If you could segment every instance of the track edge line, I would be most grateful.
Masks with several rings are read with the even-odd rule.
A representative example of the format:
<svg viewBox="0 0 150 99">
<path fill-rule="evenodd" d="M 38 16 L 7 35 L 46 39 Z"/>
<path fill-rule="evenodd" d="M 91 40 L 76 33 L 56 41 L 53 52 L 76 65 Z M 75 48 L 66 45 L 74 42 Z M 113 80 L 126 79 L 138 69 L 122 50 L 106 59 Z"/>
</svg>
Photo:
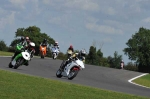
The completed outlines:
<svg viewBox="0 0 150 99">
<path fill-rule="evenodd" d="M 128 82 L 135 85 L 146 88 L 150 88 L 150 87 L 147 87 L 133 82 L 132 81 L 143 76 L 147 75 L 149 73 L 145 73 L 143 74 L 142 74 L 133 78 L 129 79 Z"/>
</svg>

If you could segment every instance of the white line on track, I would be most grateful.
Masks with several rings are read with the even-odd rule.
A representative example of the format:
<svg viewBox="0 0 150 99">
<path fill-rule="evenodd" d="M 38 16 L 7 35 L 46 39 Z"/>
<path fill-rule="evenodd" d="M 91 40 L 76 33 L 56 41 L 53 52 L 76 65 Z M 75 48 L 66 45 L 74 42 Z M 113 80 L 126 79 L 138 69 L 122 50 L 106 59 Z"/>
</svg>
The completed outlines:
<svg viewBox="0 0 150 99">
<path fill-rule="evenodd" d="M 146 88 L 150 88 L 150 87 L 147 87 L 133 82 L 132 81 L 140 77 L 147 75 L 149 73 L 144 73 L 144 74 L 137 76 L 129 80 L 128 81 L 128 82 L 133 84 L 139 86 Z"/>
</svg>

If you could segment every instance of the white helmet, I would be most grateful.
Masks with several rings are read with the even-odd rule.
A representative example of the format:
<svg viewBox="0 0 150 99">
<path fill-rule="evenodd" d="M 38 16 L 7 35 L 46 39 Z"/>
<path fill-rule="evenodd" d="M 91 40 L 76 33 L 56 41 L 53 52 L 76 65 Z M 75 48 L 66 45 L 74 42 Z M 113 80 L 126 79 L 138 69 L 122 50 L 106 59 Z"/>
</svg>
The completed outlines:
<svg viewBox="0 0 150 99">
<path fill-rule="evenodd" d="M 57 40 L 56 42 L 55 40 L 55 44 L 58 44 Z"/>
<path fill-rule="evenodd" d="M 34 42 L 30 42 L 29 44 L 31 47 L 35 47 L 35 43 Z"/>
<path fill-rule="evenodd" d="M 85 57 L 86 53 L 86 52 L 83 48 L 80 52 L 80 55 L 84 57 Z"/>
<path fill-rule="evenodd" d="M 29 39 L 28 35 L 26 38 L 25 36 L 26 40 L 30 40 Z"/>
</svg>

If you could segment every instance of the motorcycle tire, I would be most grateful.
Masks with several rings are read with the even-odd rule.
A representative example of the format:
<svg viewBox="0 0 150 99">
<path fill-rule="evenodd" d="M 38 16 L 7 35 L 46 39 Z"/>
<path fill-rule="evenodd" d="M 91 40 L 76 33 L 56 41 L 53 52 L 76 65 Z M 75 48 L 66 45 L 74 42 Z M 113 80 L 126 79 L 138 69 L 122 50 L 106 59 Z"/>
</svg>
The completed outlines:
<svg viewBox="0 0 150 99">
<path fill-rule="evenodd" d="M 60 66 L 61 69 L 65 63 L 65 60 L 63 60 Z"/>
<path fill-rule="evenodd" d="M 63 76 L 61 75 L 62 71 L 60 69 L 56 72 L 56 76 L 59 78 L 61 78 Z"/>
<path fill-rule="evenodd" d="M 41 55 L 41 58 L 44 59 L 44 57 L 45 56 Z"/>
<path fill-rule="evenodd" d="M 76 77 L 77 73 L 78 75 L 78 70 L 71 70 L 68 76 L 68 79 L 71 80 Z"/>
<path fill-rule="evenodd" d="M 14 66 L 10 63 L 12 62 L 9 63 L 9 68 L 12 68 Z"/>
<path fill-rule="evenodd" d="M 19 58 L 16 62 L 15 67 L 14 65 L 14 69 L 17 69 L 21 64 L 22 66 L 22 64 L 24 60 L 25 59 Z"/>
</svg>

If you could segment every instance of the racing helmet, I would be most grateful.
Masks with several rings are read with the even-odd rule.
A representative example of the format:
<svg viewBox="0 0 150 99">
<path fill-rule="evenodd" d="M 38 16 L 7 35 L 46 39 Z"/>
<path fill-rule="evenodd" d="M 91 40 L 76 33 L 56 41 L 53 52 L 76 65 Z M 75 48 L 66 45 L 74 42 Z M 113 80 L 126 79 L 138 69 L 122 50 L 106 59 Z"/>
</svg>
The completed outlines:
<svg viewBox="0 0 150 99">
<path fill-rule="evenodd" d="M 58 43 L 59 42 L 55 41 L 55 45 L 58 45 Z"/>
<path fill-rule="evenodd" d="M 25 39 L 26 38 L 22 36 L 21 39 L 21 41 L 24 41 Z"/>
<path fill-rule="evenodd" d="M 30 40 L 29 39 L 28 35 L 26 38 L 25 36 L 26 40 Z"/>
<path fill-rule="evenodd" d="M 69 48 L 73 48 L 73 46 L 71 44 Z"/>
<path fill-rule="evenodd" d="M 43 41 L 44 43 L 47 42 L 47 39 L 44 39 Z"/>
<path fill-rule="evenodd" d="M 30 42 L 29 44 L 29 48 L 34 48 L 35 47 L 35 43 L 34 42 Z"/>
<path fill-rule="evenodd" d="M 83 49 L 82 49 L 79 54 L 81 55 L 79 56 L 83 59 L 85 59 L 86 53 L 87 52 Z"/>
</svg>

